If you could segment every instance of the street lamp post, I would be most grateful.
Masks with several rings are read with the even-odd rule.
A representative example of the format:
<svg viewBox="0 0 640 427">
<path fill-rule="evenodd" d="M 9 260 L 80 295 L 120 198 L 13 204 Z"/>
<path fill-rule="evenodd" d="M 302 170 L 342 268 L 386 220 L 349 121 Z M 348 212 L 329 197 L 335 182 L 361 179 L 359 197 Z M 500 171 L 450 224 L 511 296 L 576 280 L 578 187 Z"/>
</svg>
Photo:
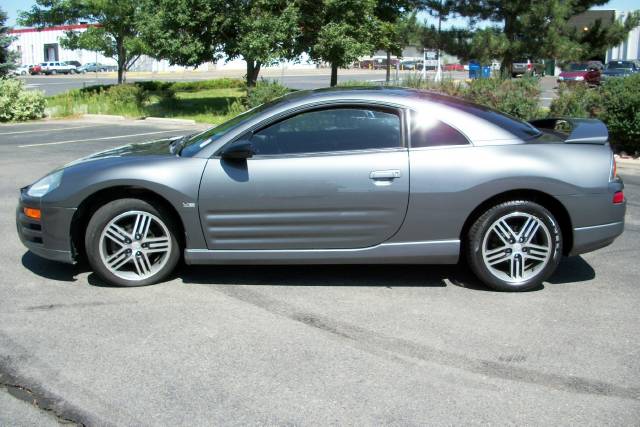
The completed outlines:
<svg viewBox="0 0 640 427">
<path fill-rule="evenodd" d="M 422 80 L 425 81 L 426 81 L 426 48 L 423 48 L 423 56 L 422 75 Z"/>
</svg>

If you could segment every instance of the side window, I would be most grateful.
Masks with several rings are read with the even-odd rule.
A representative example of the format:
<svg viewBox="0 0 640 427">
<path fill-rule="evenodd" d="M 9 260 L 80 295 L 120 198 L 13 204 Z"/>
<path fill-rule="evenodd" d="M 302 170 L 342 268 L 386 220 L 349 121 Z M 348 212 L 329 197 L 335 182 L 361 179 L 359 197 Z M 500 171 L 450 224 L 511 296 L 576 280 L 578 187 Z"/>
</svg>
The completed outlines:
<svg viewBox="0 0 640 427">
<path fill-rule="evenodd" d="M 464 135 L 452 127 L 439 120 L 428 117 L 423 117 L 414 111 L 411 111 L 411 128 L 410 139 L 412 148 L 454 145 L 468 145 L 469 141 Z"/>
<path fill-rule="evenodd" d="M 354 107 L 346 107 L 308 111 L 304 112 L 276 123 L 253 134 L 251 141 L 257 155 L 273 155 L 375 149 L 392 148 L 401 147 L 401 137 L 400 118 L 397 112 L 391 109 L 374 109 Z"/>
</svg>

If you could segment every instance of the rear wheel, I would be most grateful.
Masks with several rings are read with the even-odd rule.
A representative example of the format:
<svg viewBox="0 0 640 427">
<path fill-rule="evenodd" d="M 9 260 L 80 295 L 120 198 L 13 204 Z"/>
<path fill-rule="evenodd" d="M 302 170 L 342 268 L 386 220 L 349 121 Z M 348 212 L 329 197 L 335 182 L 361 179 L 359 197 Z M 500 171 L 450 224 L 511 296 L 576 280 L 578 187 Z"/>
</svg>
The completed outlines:
<svg viewBox="0 0 640 427">
<path fill-rule="evenodd" d="M 170 215 L 159 206 L 155 206 L 146 201 L 137 199 L 119 199 L 106 204 L 97 210 L 89 222 L 85 238 L 85 246 L 89 263 L 96 274 L 108 284 L 120 286 L 140 286 L 154 284 L 166 278 L 175 267 L 180 257 L 180 246 L 175 234 L 177 229 Z"/>
<path fill-rule="evenodd" d="M 488 210 L 476 220 L 468 234 L 468 258 L 470 266 L 478 278 L 493 289 L 504 291 L 523 291 L 537 287 L 556 270 L 562 255 L 562 235 L 557 222 L 551 213 L 544 207 L 534 202 L 521 200 L 502 203 Z"/>
</svg>

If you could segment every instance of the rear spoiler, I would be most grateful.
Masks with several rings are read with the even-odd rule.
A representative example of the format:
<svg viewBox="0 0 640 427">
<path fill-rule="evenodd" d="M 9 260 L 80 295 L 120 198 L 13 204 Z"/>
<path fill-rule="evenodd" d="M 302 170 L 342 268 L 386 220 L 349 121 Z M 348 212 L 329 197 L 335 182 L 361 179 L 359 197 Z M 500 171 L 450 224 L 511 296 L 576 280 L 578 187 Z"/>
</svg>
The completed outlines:
<svg viewBox="0 0 640 427">
<path fill-rule="evenodd" d="M 595 119 L 569 118 L 549 118 L 545 119 L 534 120 L 529 122 L 533 126 L 540 129 L 549 130 L 563 137 L 565 143 L 586 144 L 594 144 L 603 145 L 607 143 L 608 139 L 608 131 L 606 125 L 599 120 Z"/>
</svg>

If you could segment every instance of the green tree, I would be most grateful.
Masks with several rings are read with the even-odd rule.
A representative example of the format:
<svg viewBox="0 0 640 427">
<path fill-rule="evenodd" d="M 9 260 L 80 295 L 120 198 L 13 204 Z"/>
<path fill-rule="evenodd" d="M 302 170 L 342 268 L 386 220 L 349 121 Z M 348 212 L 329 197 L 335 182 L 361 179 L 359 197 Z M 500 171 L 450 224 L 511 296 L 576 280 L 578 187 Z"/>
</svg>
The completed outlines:
<svg viewBox="0 0 640 427">
<path fill-rule="evenodd" d="M 417 0 L 378 0 L 375 10 L 375 15 L 379 23 L 378 24 L 375 48 L 380 49 L 386 52 L 387 61 L 386 66 L 386 81 L 390 82 L 391 59 L 391 55 L 401 56 L 403 48 L 409 44 L 412 37 L 411 31 L 417 29 L 417 22 L 415 13 L 412 12 L 418 5 Z"/>
<path fill-rule="evenodd" d="M 10 45 L 15 38 L 8 34 L 9 29 L 6 25 L 7 16 L 6 12 L 0 9 L 0 77 L 7 75 L 11 70 L 15 68 L 16 64 L 17 53 L 9 50 Z"/>
<path fill-rule="evenodd" d="M 338 68 L 347 66 L 363 55 L 372 53 L 376 46 L 375 39 L 378 27 L 378 20 L 376 16 L 376 0 L 299 0 L 300 8 L 302 34 L 300 40 L 300 44 L 309 54 L 312 59 L 329 63 L 331 67 L 331 74 L 330 85 L 334 87 L 337 83 Z"/>
<path fill-rule="evenodd" d="M 503 72 L 510 69 L 514 59 L 524 56 L 539 58 L 575 57 L 580 51 L 580 42 L 570 35 L 568 20 L 571 16 L 584 12 L 592 6 L 605 4 L 608 0 L 479 0 L 471 2 L 464 0 L 446 0 L 452 12 L 457 15 L 470 18 L 473 23 L 479 20 L 486 20 L 494 23 L 495 27 L 478 31 L 466 31 L 458 29 L 454 31 L 460 44 L 455 50 L 466 51 L 468 55 L 481 56 L 486 50 L 487 43 L 500 49 L 497 53 L 501 55 Z"/>
<path fill-rule="evenodd" d="M 255 86 L 261 68 L 283 60 L 292 59 L 299 53 L 296 41 L 300 37 L 298 25 L 299 18 L 297 4 L 283 0 L 148 0 L 144 3 L 143 36 L 154 57 L 167 59 L 174 64 L 197 66 L 205 62 L 216 62 L 224 55 L 229 59 L 241 57 L 245 60 L 247 65 L 246 81 L 248 89 Z"/>
<path fill-rule="evenodd" d="M 25 25 L 43 27 L 55 25 L 76 24 L 80 22 L 88 22 L 95 25 L 91 26 L 84 32 L 68 31 L 60 41 L 61 45 L 70 49 L 84 49 L 99 52 L 108 57 L 114 58 L 118 65 L 118 83 L 124 82 L 126 72 L 145 51 L 145 47 L 140 38 L 138 29 L 140 10 L 140 2 L 132 0 L 36 0 L 36 4 L 28 11 L 21 13 L 19 21 L 21 25 Z"/>
</svg>

